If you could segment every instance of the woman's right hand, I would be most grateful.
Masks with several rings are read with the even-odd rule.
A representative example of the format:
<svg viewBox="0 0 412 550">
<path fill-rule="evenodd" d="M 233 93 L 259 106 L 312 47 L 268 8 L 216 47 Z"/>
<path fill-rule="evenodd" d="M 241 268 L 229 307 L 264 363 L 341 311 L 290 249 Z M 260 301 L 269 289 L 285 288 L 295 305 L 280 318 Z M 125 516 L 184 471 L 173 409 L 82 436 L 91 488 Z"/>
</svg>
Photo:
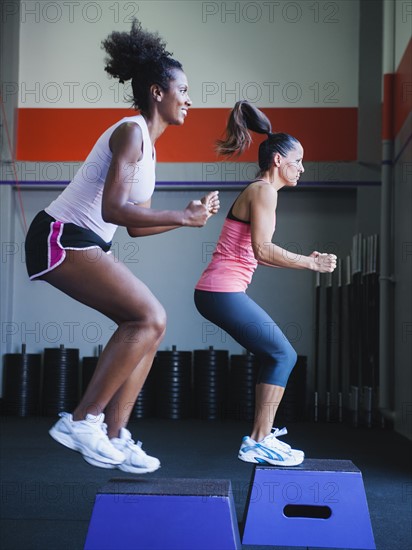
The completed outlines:
<svg viewBox="0 0 412 550">
<path fill-rule="evenodd" d="M 333 254 L 324 253 L 320 253 L 314 250 L 310 256 L 313 260 L 313 270 L 322 273 L 330 273 L 334 271 L 336 267 L 337 263 L 337 256 Z"/>
<path fill-rule="evenodd" d="M 191 201 L 184 211 L 184 219 L 183 226 L 200 227 L 204 226 L 209 218 L 219 210 L 220 205 L 217 191 L 210 192 L 200 200 L 195 200 Z"/>
<path fill-rule="evenodd" d="M 184 210 L 183 225 L 191 227 L 203 227 L 206 223 L 209 216 L 208 207 L 199 200 L 192 200 Z"/>
</svg>

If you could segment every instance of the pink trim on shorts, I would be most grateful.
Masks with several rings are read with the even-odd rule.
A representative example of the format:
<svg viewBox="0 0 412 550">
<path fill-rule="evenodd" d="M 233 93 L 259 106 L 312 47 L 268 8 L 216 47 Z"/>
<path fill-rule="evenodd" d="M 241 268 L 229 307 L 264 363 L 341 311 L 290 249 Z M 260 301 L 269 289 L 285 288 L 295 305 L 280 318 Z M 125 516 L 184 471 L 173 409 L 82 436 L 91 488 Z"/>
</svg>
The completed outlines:
<svg viewBox="0 0 412 550">
<path fill-rule="evenodd" d="M 57 220 L 50 223 L 50 230 L 47 239 L 47 266 L 44 270 L 29 277 L 30 280 L 34 280 L 51 271 L 62 263 L 66 257 L 66 250 L 82 250 L 97 249 L 102 250 L 98 244 L 94 245 L 82 247 L 83 246 L 77 247 L 63 246 L 60 240 L 63 234 L 65 223 Z M 108 255 L 112 253 L 109 249 L 106 253 Z"/>
<path fill-rule="evenodd" d="M 60 242 L 60 238 L 63 232 L 64 227 L 64 223 L 60 221 L 56 221 L 50 223 L 50 231 L 47 240 L 47 246 L 48 264 L 46 269 L 29 277 L 31 281 L 49 272 L 59 265 L 63 262 L 66 256 L 66 252 L 62 246 Z"/>
<path fill-rule="evenodd" d="M 63 232 L 64 224 L 60 221 L 56 221 L 51 223 L 51 227 L 50 232 L 48 238 L 48 270 L 54 269 L 57 266 L 64 260 L 66 254 L 63 248 L 60 243 L 60 238 Z"/>
<path fill-rule="evenodd" d="M 48 260 L 47 265 L 48 269 L 52 269 L 58 265 L 63 261 L 66 254 L 62 247 L 60 243 L 60 238 L 63 232 L 63 223 L 58 221 L 50 223 L 50 231 L 49 235 L 47 239 L 48 249 Z"/>
</svg>

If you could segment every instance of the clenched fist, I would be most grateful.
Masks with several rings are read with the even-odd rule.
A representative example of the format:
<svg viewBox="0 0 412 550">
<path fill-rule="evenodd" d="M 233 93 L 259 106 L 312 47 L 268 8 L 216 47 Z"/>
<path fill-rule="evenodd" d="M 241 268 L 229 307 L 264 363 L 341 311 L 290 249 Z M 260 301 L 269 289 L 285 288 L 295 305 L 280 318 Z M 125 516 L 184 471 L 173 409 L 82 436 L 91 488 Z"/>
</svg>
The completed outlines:
<svg viewBox="0 0 412 550">
<path fill-rule="evenodd" d="M 330 273 L 334 271 L 336 267 L 337 263 L 337 259 L 336 255 L 332 254 L 324 253 L 320 253 L 315 251 L 309 256 L 314 259 L 314 271 L 317 271 L 321 273 Z"/>
<path fill-rule="evenodd" d="M 201 200 L 201 201 L 206 207 L 209 213 L 209 217 L 215 214 L 219 211 L 220 206 L 219 193 L 218 191 L 213 191 L 204 196 Z"/>
<path fill-rule="evenodd" d="M 189 203 L 184 212 L 184 221 L 183 225 L 194 227 L 200 227 L 204 226 L 210 217 L 218 212 L 220 205 L 218 194 L 218 191 L 213 191 L 204 196 L 201 200 L 194 200 Z"/>
</svg>

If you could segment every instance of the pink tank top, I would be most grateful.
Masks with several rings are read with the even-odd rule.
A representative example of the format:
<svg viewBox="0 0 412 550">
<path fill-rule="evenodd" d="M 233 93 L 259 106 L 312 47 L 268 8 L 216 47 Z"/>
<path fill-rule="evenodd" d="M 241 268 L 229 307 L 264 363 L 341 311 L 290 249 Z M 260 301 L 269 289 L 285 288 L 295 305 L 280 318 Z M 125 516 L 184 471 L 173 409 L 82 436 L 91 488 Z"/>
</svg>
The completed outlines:
<svg viewBox="0 0 412 550">
<path fill-rule="evenodd" d="M 249 223 L 234 219 L 226 218 L 218 241 L 209 264 L 202 274 L 195 288 L 201 290 L 215 292 L 245 292 L 252 279 L 255 270 L 258 264 L 253 251 L 251 240 L 251 228 Z"/>
</svg>

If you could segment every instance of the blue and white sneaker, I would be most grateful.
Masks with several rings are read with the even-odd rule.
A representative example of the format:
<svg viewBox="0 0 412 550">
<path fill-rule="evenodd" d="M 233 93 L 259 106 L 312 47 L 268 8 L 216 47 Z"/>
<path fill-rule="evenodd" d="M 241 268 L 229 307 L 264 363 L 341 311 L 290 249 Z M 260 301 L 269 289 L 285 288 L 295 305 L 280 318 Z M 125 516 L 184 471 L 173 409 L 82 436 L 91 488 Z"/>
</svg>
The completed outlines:
<svg viewBox="0 0 412 550">
<path fill-rule="evenodd" d="M 303 451 L 293 449 L 287 444 L 278 440 L 277 437 L 287 434 L 286 427 L 281 430 L 274 428 L 271 433 L 258 443 L 248 436 L 244 437 L 239 451 L 238 458 L 243 461 L 260 464 L 269 464 L 279 466 L 296 466 L 302 463 L 305 455 Z"/>
</svg>

